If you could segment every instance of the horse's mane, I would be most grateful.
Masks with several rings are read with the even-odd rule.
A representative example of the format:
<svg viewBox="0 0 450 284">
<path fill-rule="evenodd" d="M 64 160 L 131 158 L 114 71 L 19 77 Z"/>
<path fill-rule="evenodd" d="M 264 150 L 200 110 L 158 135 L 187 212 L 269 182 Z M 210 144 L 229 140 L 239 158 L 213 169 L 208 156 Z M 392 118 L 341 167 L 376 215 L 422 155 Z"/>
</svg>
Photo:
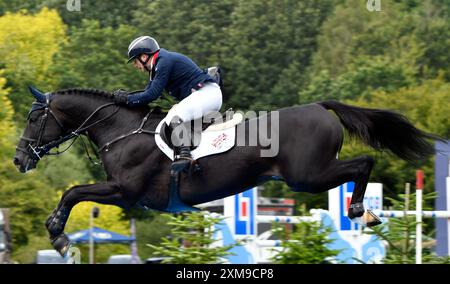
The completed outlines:
<svg viewBox="0 0 450 284">
<path fill-rule="evenodd" d="M 72 88 L 67 88 L 69 89 L 64 89 L 56 91 L 54 94 L 63 95 L 89 95 L 101 97 L 113 100 L 114 94 L 111 93 L 103 90 L 95 89 Z M 154 105 L 153 108 L 153 114 L 161 115 L 165 115 L 167 114 L 167 110 L 158 105 Z"/>
<path fill-rule="evenodd" d="M 62 95 L 89 95 L 102 97 L 110 99 L 112 99 L 114 95 L 111 93 L 103 90 L 95 89 L 91 89 L 73 88 L 69 88 L 67 89 L 59 90 L 55 92 L 55 94 Z"/>
</svg>

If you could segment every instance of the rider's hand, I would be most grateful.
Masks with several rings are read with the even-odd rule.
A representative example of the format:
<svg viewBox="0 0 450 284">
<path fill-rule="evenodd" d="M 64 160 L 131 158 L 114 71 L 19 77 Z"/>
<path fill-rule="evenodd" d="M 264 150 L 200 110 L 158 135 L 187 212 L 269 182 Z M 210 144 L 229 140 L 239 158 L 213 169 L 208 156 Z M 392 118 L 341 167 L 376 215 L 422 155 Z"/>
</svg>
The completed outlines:
<svg viewBox="0 0 450 284">
<path fill-rule="evenodd" d="M 119 105 L 126 105 L 128 101 L 128 92 L 122 89 L 120 89 L 113 92 L 114 95 L 113 98 L 114 103 L 118 104 Z"/>
</svg>

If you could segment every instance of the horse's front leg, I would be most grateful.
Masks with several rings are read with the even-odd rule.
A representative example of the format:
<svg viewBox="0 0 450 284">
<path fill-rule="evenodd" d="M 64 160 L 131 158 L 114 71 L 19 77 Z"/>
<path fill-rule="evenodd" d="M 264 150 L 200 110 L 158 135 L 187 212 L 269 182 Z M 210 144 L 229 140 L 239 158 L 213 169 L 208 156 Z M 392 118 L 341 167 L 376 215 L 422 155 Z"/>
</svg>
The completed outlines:
<svg viewBox="0 0 450 284">
<path fill-rule="evenodd" d="M 88 187 L 93 185 L 77 185 L 64 192 L 56 208 L 55 208 L 47 219 L 45 223 L 47 229 L 49 230 L 50 225 L 52 225 L 52 227 L 56 234 L 58 233 L 57 231 L 57 227 L 55 227 L 56 223 L 62 223 L 57 219 L 64 219 L 64 214 L 66 210 L 60 210 L 63 203 L 63 201 L 67 195 L 72 191 L 70 190 L 79 189 L 83 187 Z M 60 229 L 62 233 L 64 228 L 64 226 Z"/>
<path fill-rule="evenodd" d="M 47 229 L 50 235 L 50 239 L 53 246 L 63 257 L 67 252 L 70 246 L 70 242 L 67 236 L 63 232 L 71 211 L 74 206 L 80 202 L 85 201 L 91 201 L 103 204 L 116 205 L 125 208 L 129 206 L 129 205 L 124 199 L 120 191 L 120 186 L 115 183 L 108 182 L 98 184 L 75 186 L 66 191 L 63 195 L 57 207 L 46 221 Z"/>
</svg>

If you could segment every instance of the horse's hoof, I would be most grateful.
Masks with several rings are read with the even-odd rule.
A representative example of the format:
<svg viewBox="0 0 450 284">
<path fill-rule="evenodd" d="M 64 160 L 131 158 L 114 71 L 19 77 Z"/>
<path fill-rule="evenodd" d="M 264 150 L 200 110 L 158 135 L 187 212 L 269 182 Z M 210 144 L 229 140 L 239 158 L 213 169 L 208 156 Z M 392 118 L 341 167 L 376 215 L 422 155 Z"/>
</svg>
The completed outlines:
<svg viewBox="0 0 450 284">
<path fill-rule="evenodd" d="M 382 223 L 382 220 L 375 214 L 369 209 L 364 213 L 364 215 L 367 223 L 367 227 L 373 227 L 378 225 Z"/>
<path fill-rule="evenodd" d="M 373 227 L 382 223 L 382 220 L 369 209 L 360 217 L 356 217 L 351 219 L 351 221 L 355 223 L 360 225 L 369 227 Z"/>
<path fill-rule="evenodd" d="M 52 239 L 51 238 L 51 243 L 54 248 L 54 249 L 58 251 L 62 257 L 65 257 L 70 248 L 71 244 L 69 238 L 63 233 Z"/>
</svg>

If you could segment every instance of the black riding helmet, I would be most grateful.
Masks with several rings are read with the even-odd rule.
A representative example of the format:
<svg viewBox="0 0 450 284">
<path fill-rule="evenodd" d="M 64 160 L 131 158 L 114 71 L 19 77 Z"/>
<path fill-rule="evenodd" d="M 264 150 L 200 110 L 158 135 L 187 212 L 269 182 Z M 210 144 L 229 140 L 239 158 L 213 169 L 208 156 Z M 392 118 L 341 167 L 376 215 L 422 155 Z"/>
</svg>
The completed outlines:
<svg viewBox="0 0 450 284">
<path fill-rule="evenodd" d="M 150 55 L 155 53 L 155 52 L 159 51 L 160 48 L 157 42 L 154 38 L 147 36 L 142 36 L 133 40 L 130 44 L 128 48 L 128 63 L 132 61 L 137 57 L 142 54 L 146 54 Z"/>
</svg>

